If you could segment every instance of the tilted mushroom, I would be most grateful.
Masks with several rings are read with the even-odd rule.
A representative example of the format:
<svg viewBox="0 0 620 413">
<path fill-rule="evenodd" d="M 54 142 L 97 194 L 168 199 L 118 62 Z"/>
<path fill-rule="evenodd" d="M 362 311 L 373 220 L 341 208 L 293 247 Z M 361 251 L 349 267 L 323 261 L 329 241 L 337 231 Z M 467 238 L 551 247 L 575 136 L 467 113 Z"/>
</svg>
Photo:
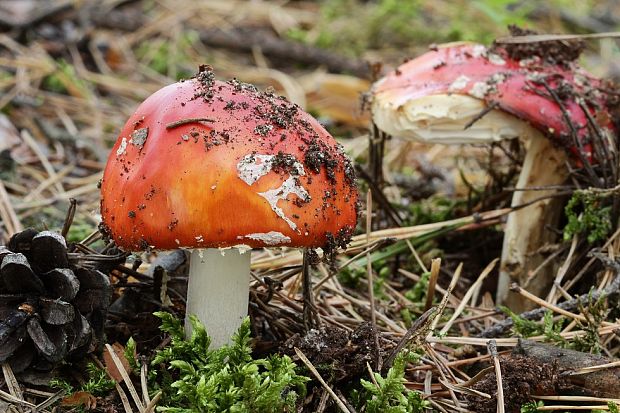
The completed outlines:
<svg viewBox="0 0 620 413">
<path fill-rule="evenodd" d="M 476 44 L 457 44 L 438 48 L 405 63 L 374 85 L 372 107 L 373 120 L 380 129 L 393 136 L 428 142 L 452 144 L 496 142 L 519 137 L 527 150 L 516 188 L 532 188 L 562 184 L 568 177 L 567 152 L 580 163 L 593 158 L 591 142 L 587 139 L 590 132 L 589 119 L 599 125 L 599 131 L 608 136 L 612 126 L 604 95 L 598 89 L 602 83 L 571 62 L 561 65 L 548 62 L 538 55 L 522 59 L 512 58 L 506 50 L 496 47 L 493 51 Z M 543 244 L 555 236 L 545 225 L 553 223 L 550 198 L 511 213 L 506 224 L 497 300 L 518 309 L 523 302 L 508 293 L 511 282 L 516 281 L 538 295 L 547 290 L 554 274 L 540 272 L 535 281 L 526 286 L 530 274 L 544 259 L 536 253 Z M 551 194 L 553 190 L 520 191 L 513 193 L 512 206 L 522 205 Z"/>
<path fill-rule="evenodd" d="M 149 248 L 166 249 L 191 248 L 189 284 L 186 313 L 196 315 L 205 325 L 215 347 L 225 344 L 247 314 L 250 274 L 250 249 L 257 247 L 334 247 L 345 245 L 356 223 L 357 193 L 353 168 L 337 143 L 319 123 L 296 105 L 268 92 L 259 92 L 254 86 L 236 81 L 222 82 L 214 79 L 213 71 L 203 66 L 196 77 L 163 88 L 145 100 L 127 122 L 121 132 L 108 160 L 101 186 L 103 227 L 122 249 L 137 251 Z"/>
</svg>

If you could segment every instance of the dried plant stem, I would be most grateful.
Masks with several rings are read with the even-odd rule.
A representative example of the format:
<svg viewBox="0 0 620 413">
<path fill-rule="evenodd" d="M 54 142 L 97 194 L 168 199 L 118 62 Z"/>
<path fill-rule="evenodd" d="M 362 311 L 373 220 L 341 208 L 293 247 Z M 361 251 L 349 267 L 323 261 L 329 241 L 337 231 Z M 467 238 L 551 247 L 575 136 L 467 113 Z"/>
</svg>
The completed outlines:
<svg viewBox="0 0 620 413">
<path fill-rule="evenodd" d="M 572 313 L 548 302 L 530 293 L 526 290 L 514 283 L 511 287 L 512 291 L 517 293 L 540 306 L 548 309 L 554 312 L 579 321 L 586 322 L 588 321 L 586 317 L 580 314 Z M 620 327 L 619 324 L 603 321 L 600 325 L 607 326 L 613 326 Z"/>
<path fill-rule="evenodd" d="M 126 370 L 121 361 L 112 347 L 108 343 L 105 346 L 113 361 L 115 365 L 122 377 L 129 390 L 131 396 L 139 411 L 142 412 L 144 409 L 144 405 L 137 392 Z"/>
<path fill-rule="evenodd" d="M 375 344 L 376 360 L 376 369 L 380 372 L 383 364 L 380 353 L 379 339 L 376 318 L 376 313 L 374 291 L 374 280 L 371 256 L 369 251 L 366 253 L 367 269 L 366 267 L 368 281 L 367 285 L 369 298 L 371 319 Z M 366 207 L 366 243 L 370 245 L 370 235 L 372 231 L 372 192 L 368 190 L 366 199 L 367 203 Z"/>
<path fill-rule="evenodd" d="M 9 235 L 11 235 L 22 230 L 22 226 L 17 215 L 14 210 L 7 192 L 5 188 L 4 183 L 0 179 L 0 218 L 4 224 L 7 231 Z"/>
<path fill-rule="evenodd" d="M 547 395 L 549 396 L 541 395 L 535 395 L 531 397 L 539 400 L 562 401 L 590 402 L 602 402 L 606 403 L 610 401 L 615 403 L 620 404 L 620 399 L 606 398 L 595 397 L 589 396 L 583 396 L 561 395 Z"/>
<path fill-rule="evenodd" d="M 491 272 L 497 263 L 499 259 L 495 259 L 490 263 L 487 266 L 481 273 L 478 278 L 471 286 L 468 290 L 465 295 L 462 299 L 459 305 L 449 320 L 440 331 L 440 335 L 446 334 L 449 330 L 454 322 L 462 312 L 472 296 L 476 290 L 480 288 L 484 280 Z"/>
<path fill-rule="evenodd" d="M 588 374 L 595 371 L 598 371 L 611 368 L 619 367 L 620 365 L 620 361 L 615 361 L 613 362 L 608 363 L 592 366 L 586 367 L 572 372 L 571 375 L 573 376 L 577 375 Z"/>
<path fill-rule="evenodd" d="M 497 413 L 505 413 L 504 398 L 501 367 L 497 351 L 497 348 L 495 340 L 489 340 L 487 344 L 488 353 L 490 354 L 493 360 L 494 367 L 496 375 L 497 393 Z"/>
<path fill-rule="evenodd" d="M 431 263 L 431 269 L 428 287 L 425 305 L 424 307 L 424 311 L 428 310 L 432 305 L 435 293 L 436 285 L 440 270 L 441 264 L 441 258 L 434 258 Z"/>
</svg>

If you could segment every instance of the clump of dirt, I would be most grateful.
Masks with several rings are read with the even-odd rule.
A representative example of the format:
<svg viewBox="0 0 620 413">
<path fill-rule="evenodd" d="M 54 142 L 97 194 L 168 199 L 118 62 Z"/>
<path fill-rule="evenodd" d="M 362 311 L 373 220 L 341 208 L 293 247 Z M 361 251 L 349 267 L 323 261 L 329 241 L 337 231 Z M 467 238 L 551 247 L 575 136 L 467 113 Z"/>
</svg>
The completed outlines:
<svg viewBox="0 0 620 413">
<path fill-rule="evenodd" d="M 366 364 L 375 365 L 377 352 L 374 339 L 374 332 L 371 324 L 367 322 L 361 324 L 357 329 L 350 333 L 342 329 L 329 326 L 311 330 L 302 337 L 297 334 L 293 336 L 284 343 L 281 348 L 282 353 L 295 357 L 294 347 L 299 348 L 319 371 L 324 378 L 332 382 L 339 382 L 351 380 L 365 374 L 367 369 Z"/>
<path fill-rule="evenodd" d="M 295 176 L 299 175 L 300 171 L 297 167 L 298 161 L 296 157 L 292 155 L 279 151 L 275 156 L 272 161 L 272 169 L 274 172 L 293 175 Z"/>
<path fill-rule="evenodd" d="M 558 40 L 551 41 L 528 43 L 493 45 L 493 49 L 497 49 L 504 50 L 512 59 L 519 60 L 528 59 L 534 56 L 540 57 L 544 61 L 551 64 L 566 66 L 578 59 L 585 47 L 585 43 L 581 40 Z M 509 31 L 512 36 L 517 36 L 534 35 L 539 34 L 535 31 L 521 28 L 515 25 L 509 25 Z"/>
<path fill-rule="evenodd" d="M 328 264 L 332 270 L 336 270 L 338 248 L 346 249 L 347 246 L 350 242 L 355 228 L 346 225 L 343 229 L 342 227 L 335 236 L 330 232 L 326 232 L 326 243 L 321 247 L 324 253 L 324 262 Z"/>
<path fill-rule="evenodd" d="M 560 389 L 567 385 L 560 376 L 558 367 L 554 365 L 537 363 L 531 358 L 516 354 L 500 358 L 502 375 L 503 393 L 507 412 L 518 413 L 522 405 L 532 400 L 532 395 L 556 395 Z M 491 399 L 471 395 L 467 396 L 470 409 L 479 413 L 495 413 L 497 408 L 497 389 L 495 372 L 493 371 L 472 386 L 473 389 L 492 395 Z"/>
<path fill-rule="evenodd" d="M 212 67 L 208 65 L 200 65 L 198 72 L 195 76 L 196 80 L 201 84 L 201 90 L 198 90 L 194 97 L 196 99 L 201 97 L 207 102 L 213 98 L 214 94 L 213 88 L 215 81 L 215 76 Z"/>
</svg>

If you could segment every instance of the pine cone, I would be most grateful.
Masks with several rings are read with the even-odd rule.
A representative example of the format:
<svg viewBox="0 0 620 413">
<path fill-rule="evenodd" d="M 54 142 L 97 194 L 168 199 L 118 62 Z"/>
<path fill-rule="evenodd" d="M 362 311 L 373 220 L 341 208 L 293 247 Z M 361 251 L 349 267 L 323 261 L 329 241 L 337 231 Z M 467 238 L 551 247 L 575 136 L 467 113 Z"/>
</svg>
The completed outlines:
<svg viewBox="0 0 620 413">
<path fill-rule="evenodd" d="M 32 367 L 38 370 L 48 370 L 62 360 L 80 357 L 94 350 L 102 344 L 104 323 L 112 292 L 109 277 L 97 269 L 77 264 L 79 259 L 69 259 L 66 241 L 60 234 L 49 231 L 38 232 L 30 228 L 14 235 L 7 246 L 0 246 L 0 362 L 8 362 L 16 373 Z"/>
</svg>

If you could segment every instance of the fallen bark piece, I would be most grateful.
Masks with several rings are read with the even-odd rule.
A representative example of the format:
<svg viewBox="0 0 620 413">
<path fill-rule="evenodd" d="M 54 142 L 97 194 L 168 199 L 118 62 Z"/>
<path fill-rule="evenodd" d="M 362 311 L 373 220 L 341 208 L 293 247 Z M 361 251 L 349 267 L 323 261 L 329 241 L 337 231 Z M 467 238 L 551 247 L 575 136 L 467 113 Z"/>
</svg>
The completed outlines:
<svg viewBox="0 0 620 413">
<path fill-rule="evenodd" d="M 557 395 L 563 386 L 563 378 L 559 376 L 557 367 L 553 363 L 545 364 L 539 363 L 520 354 L 510 354 L 499 359 L 502 373 L 502 381 L 504 400 L 504 411 L 511 413 L 519 412 L 521 406 L 532 400 L 534 395 Z M 469 410 L 478 413 L 498 413 L 497 406 L 498 396 L 496 375 L 494 368 L 489 368 L 487 373 L 470 388 L 474 390 L 491 395 L 490 399 L 472 393 L 466 397 L 469 405 Z"/>
<path fill-rule="evenodd" d="M 569 394 L 613 398 L 620 398 L 620 366 L 605 368 L 580 374 L 575 374 L 584 368 L 611 363 L 619 360 L 568 349 L 563 349 L 547 344 L 543 344 L 528 340 L 520 340 L 514 352 L 525 356 L 542 365 L 556 365 L 569 386 Z"/>
</svg>

